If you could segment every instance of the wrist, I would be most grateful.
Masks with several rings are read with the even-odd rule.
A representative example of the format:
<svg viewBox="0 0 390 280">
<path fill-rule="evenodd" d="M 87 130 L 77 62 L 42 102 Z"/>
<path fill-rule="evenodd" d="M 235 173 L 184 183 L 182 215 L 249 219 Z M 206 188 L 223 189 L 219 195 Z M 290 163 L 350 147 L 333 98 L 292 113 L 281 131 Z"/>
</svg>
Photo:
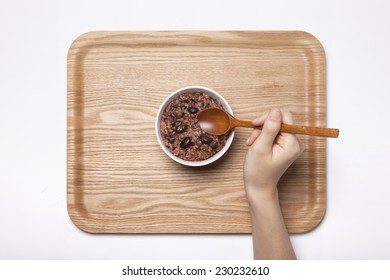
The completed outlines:
<svg viewBox="0 0 390 280">
<path fill-rule="evenodd" d="M 250 207 L 257 207 L 265 203 L 267 204 L 271 203 L 275 203 L 279 204 L 279 200 L 277 188 L 275 184 L 271 184 L 269 185 L 260 187 L 256 186 L 246 186 L 246 191 L 247 197 Z"/>
</svg>

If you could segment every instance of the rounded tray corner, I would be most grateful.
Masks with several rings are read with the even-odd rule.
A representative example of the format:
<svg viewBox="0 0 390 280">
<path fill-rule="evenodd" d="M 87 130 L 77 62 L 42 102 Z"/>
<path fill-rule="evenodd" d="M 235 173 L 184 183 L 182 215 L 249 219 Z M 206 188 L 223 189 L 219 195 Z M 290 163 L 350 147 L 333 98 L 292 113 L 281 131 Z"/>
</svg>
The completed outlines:
<svg viewBox="0 0 390 280">
<path fill-rule="evenodd" d="M 102 32 L 103 31 L 88 31 L 79 35 L 73 40 L 68 49 L 67 56 L 69 61 L 69 57 L 72 50 L 77 50 L 82 46 L 90 45 L 89 44 L 91 41 L 92 40 L 98 36 L 101 36 Z"/>
<path fill-rule="evenodd" d="M 307 233 L 312 231 L 316 229 L 316 228 L 320 226 L 320 225 L 324 219 L 326 214 L 326 206 L 319 210 L 321 213 L 317 221 L 316 222 L 311 228 L 304 232 L 302 233 Z"/>
<path fill-rule="evenodd" d="M 317 53 L 319 50 L 324 57 L 325 57 L 325 50 L 321 42 L 318 38 L 308 31 L 298 30 L 299 31 L 295 31 L 299 34 L 306 40 L 310 46 L 315 46 L 317 49 Z"/>
<path fill-rule="evenodd" d="M 89 219 L 88 217 L 85 217 L 79 213 L 76 213 L 77 210 L 73 209 L 71 209 L 69 204 L 68 203 L 67 208 L 68 215 L 73 224 L 79 229 L 84 232 L 90 234 L 94 234 L 99 233 L 89 227 L 88 227 L 87 223 Z"/>
<path fill-rule="evenodd" d="M 304 234 L 309 233 L 313 231 L 318 228 L 324 219 L 325 217 L 326 211 L 326 207 L 325 207 L 318 209 L 318 211 L 316 213 L 316 219 L 312 219 L 309 221 L 307 221 L 307 225 L 303 224 L 302 224 L 300 229 L 294 230 L 289 230 L 289 233 L 296 234 Z"/>
</svg>

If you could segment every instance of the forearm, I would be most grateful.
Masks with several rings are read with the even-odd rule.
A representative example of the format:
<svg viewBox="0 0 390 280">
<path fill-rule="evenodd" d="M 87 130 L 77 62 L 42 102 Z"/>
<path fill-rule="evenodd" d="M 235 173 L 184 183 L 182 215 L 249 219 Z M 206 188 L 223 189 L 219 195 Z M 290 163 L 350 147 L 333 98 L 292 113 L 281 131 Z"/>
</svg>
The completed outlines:
<svg viewBox="0 0 390 280">
<path fill-rule="evenodd" d="M 254 256 L 255 259 L 296 259 L 283 218 L 279 203 L 277 190 L 273 194 L 262 198 L 260 195 L 249 197 L 252 225 Z"/>
</svg>

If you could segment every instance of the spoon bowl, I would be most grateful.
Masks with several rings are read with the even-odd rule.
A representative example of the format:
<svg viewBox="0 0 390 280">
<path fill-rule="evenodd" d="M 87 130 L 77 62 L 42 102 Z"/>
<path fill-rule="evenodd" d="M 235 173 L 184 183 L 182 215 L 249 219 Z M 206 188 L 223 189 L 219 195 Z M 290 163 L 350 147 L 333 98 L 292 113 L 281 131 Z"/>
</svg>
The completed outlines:
<svg viewBox="0 0 390 280">
<path fill-rule="evenodd" d="M 198 113 L 197 118 L 199 122 L 201 129 L 212 135 L 221 135 L 225 134 L 231 130 L 232 120 L 235 118 L 223 110 L 214 108 L 209 108 L 211 109 L 206 109 Z"/>
<path fill-rule="evenodd" d="M 201 129 L 210 134 L 217 135 L 221 135 L 225 134 L 236 127 L 260 128 L 263 126 L 255 127 L 251 121 L 242 120 L 238 120 L 228 113 L 221 109 L 215 108 L 210 108 L 202 111 L 198 113 L 197 118 L 199 122 Z M 305 126 L 296 125 L 282 124 L 281 127 L 280 132 L 286 132 L 290 133 L 307 135 L 327 137 L 337 138 L 339 134 L 339 130 L 332 128 L 325 128 Z"/>
</svg>

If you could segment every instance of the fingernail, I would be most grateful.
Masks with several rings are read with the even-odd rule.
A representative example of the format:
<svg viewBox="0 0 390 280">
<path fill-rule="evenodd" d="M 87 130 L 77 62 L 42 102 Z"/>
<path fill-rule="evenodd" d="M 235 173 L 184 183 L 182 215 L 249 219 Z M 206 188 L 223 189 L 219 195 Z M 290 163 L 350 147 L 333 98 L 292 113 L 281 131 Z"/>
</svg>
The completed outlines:
<svg viewBox="0 0 390 280">
<path fill-rule="evenodd" d="M 272 120 L 279 120 L 280 116 L 280 114 L 278 110 L 274 109 L 273 108 L 269 114 L 268 113 L 268 118 Z"/>
<path fill-rule="evenodd" d="M 251 137 L 249 137 L 246 142 L 246 145 L 249 145 L 249 140 L 250 142 Z"/>
</svg>

